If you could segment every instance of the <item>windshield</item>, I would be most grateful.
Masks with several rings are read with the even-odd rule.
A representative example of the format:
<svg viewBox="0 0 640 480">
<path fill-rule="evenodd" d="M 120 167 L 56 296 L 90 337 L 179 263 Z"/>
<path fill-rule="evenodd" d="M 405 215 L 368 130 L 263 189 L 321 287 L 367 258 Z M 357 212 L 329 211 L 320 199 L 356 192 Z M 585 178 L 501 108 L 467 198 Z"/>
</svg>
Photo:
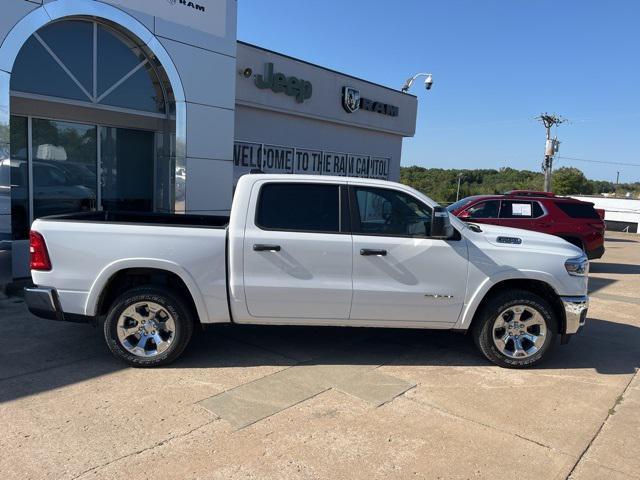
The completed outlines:
<svg viewBox="0 0 640 480">
<path fill-rule="evenodd" d="M 479 197 L 475 196 L 470 196 L 472 197 L 467 197 L 460 200 L 446 207 L 449 212 L 453 212 L 459 209 Z"/>
</svg>

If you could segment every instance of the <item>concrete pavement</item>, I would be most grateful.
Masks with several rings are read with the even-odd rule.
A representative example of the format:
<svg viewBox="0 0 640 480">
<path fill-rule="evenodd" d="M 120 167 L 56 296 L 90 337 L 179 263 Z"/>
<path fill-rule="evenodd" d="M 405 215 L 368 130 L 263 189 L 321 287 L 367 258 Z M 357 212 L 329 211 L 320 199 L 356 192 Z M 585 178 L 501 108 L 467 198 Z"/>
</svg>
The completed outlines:
<svg viewBox="0 0 640 480">
<path fill-rule="evenodd" d="M 197 336 L 183 359 L 166 369 L 142 370 L 128 369 L 112 358 L 99 332 L 89 326 L 50 322 L 29 316 L 20 299 L 0 300 L 0 479 L 99 479 L 310 478 L 353 479 L 364 478 L 617 479 L 640 478 L 640 316 L 640 236 L 612 234 L 604 258 L 592 263 L 592 304 L 586 329 L 539 368 L 522 371 L 500 369 L 485 362 L 466 336 L 447 332 L 392 330 L 281 327 L 216 327 Z"/>
</svg>

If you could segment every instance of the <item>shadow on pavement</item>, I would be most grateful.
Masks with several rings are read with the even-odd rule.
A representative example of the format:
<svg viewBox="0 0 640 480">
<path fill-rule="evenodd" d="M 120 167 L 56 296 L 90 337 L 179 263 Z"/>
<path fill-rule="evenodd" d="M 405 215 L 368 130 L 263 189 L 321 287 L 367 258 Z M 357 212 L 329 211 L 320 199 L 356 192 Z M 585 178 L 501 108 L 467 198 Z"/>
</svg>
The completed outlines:
<svg viewBox="0 0 640 480">
<path fill-rule="evenodd" d="M 638 241 L 633 239 L 619 238 L 612 238 L 606 237 L 605 240 L 605 242 L 613 242 L 632 243 L 638 243 Z"/>
<path fill-rule="evenodd" d="M 640 274 L 640 265 L 629 264 L 611 263 L 596 263 L 590 263 L 590 273 L 601 273 L 624 274 Z"/>
<path fill-rule="evenodd" d="M 469 336 L 447 331 L 357 328 L 219 325 L 198 333 L 182 358 L 169 368 L 176 369 L 221 369 L 268 365 L 272 366 L 362 364 L 372 365 L 485 367 L 491 365 L 477 352 Z M 82 382 L 120 371 L 127 367 L 112 357 L 103 339 L 101 330 L 86 325 L 66 324 L 37 319 L 23 311 L 9 315 L 0 315 L 0 324 L 6 333 L 0 338 L 0 403 Z M 575 337 L 567 347 L 557 346 L 553 357 L 536 369 L 593 369 L 601 374 L 614 375 L 634 373 L 640 366 L 640 328 L 599 319 L 589 319 L 585 332 Z"/>
<path fill-rule="evenodd" d="M 605 278 L 593 277 L 589 277 L 588 282 L 588 290 L 589 294 L 593 293 L 605 288 L 614 283 L 619 281 L 615 279 Z"/>
</svg>

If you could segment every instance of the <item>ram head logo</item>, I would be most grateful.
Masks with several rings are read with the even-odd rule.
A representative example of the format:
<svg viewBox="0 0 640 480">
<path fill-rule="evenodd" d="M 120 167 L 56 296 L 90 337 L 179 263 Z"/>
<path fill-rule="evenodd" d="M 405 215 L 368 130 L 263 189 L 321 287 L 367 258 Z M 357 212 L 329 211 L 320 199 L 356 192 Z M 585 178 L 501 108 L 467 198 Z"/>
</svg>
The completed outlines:
<svg viewBox="0 0 640 480">
<path fill-rule="evenodd" d="M 345 86 L 343 89 L 343 107 L 348 113 L 352 113 L 356 111 L 360 108 L 360 92 L 356 88 Z"/>
</svg>

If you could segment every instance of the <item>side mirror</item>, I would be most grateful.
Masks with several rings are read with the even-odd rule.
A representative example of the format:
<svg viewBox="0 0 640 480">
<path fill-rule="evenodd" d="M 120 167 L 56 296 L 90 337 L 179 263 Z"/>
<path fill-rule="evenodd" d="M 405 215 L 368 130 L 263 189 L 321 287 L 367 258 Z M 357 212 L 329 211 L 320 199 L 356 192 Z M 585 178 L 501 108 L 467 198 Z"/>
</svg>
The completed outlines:
<svg viewBox="0 0 640 480">
<path fill-rule="evenodd" d="M 452 237 L 454 232 L 453 226 L 451 225 L 448 211 L 443 207 L 437 206 L 433 208 L 433 213 L 431 223 L 431 237 L 434 238 L 447 239 Z"/>
<path fill-rule="evenodd" d="M 464 210 L 457 215 L 458 218 L 463 219 L 467 219 L 471 217 L 471 215 L 469 211 L 468 210 Z"/>
</svg>

